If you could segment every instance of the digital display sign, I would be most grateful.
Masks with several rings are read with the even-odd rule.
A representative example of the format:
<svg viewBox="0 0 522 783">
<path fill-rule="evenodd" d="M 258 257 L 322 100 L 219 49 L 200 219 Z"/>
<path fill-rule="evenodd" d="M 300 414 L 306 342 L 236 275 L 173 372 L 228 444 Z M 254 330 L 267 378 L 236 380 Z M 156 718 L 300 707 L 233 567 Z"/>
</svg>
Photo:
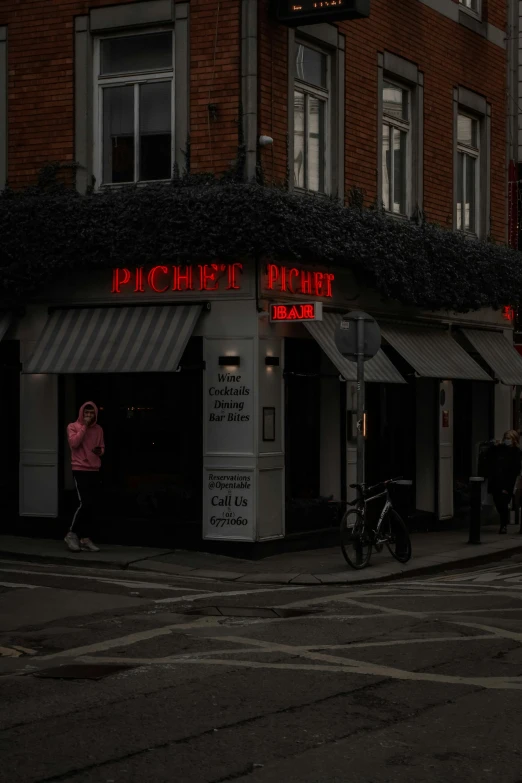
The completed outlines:
<svg viewBox="0 0 522 783">
<path fill-rule="evenodd" d="M 360 19 L 370 17 L 370 0 L 277 0 L 277 20 L 283 22 L 289 26 L 311 24 L 334 21 Z"/>
<path fill-rule="evenodd" d="M 278 303 L 270 304 L 270 322 L 311 321 L 322 321 L 322 302 L 313 302 L 311 303 L 300 303 L 296 304 L 290 303 Z"/>
</svg>

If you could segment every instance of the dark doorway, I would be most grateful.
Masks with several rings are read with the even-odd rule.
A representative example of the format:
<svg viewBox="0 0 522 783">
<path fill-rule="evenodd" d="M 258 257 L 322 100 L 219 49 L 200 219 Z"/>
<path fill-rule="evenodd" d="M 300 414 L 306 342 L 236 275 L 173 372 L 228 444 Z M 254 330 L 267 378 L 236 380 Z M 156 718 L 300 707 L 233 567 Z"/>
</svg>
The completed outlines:
<svg viewBox="0 0 522 783">
<path fill-rule="evenodd" d="M 366 387 L 367 429 L 367 457 L 366 461 L 367 483 L 372 483 L 399 476 L 412 481 L 415 477 L 415 397 L 413 384 L 392 384 L 370 383 Z"/>
<path fill-rule="evenodd" d="M 191 338 L 184 354 L 180 372 L 76 376 L 76 395 L 77 407 L 87 400 L 93 400 L 100 408 L 99 421 L 104 429 L 106 448 L 102 471 L 104 489 L 101 516 L 104 528 L 102 536 L 121 542 L 172 545 L 187 536 L 201 538 L 202 500 L 202 343 L 200 338 Z"/>
<path fill-rule="evenodd" d="M 19 408 L 20 386 L 20 358 L 19 341 L 11 340 L 2 340 L 0 344 L 0 405 L 3 413 L 2 428 L 2 447 L 0 451 L 0 504 L 2 508 L 0 530 L 5 531 L 12 529 L 13 524 L 18 517 L 19 459 Z"/>
<path fill-rule="evenodd" d="M 308 532 L 330 526 L 336 512 L 326 498 L 320 498 L 320 430 L 321 380 L 320 375 L 322 352 L 315 341 L 286 338 L 285 343 L 285 460 L 286 482 L 286 534 Z M 334 443 L 331 448 L 339 448 L 339 443 Z"/>
</svg>

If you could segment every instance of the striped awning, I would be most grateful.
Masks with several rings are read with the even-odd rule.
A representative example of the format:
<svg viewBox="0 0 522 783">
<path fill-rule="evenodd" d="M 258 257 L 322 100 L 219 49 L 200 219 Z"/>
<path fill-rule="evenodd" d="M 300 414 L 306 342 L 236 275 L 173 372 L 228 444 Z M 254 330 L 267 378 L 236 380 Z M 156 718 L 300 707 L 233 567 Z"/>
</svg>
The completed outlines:
<svg viewBox="0 0 522 783">
<path fill-rule="evenodd" d="M 473 329 L 462 329 L 462 332 L 504 385 L 522 385 L 522 358 L 510 341 L 505 337 L 503 333 Z"/>
<path fill-rule="evenodd" d="M 5 312 L 0 312 L 0 340 L 2 340 L 10 326 L 12 321 L 12 317 L 11 313 Z"/>
<path fill-rule="evenodd" d="M 322 321 L 303 322 L 305 326 L 343 377 L 348 381 L 355 381 L 357 377 L 356 364 L 345 358 L 338 350 L 335 343 L 335 331 L 341 320 L 341 315 L 324 312 Z M 365 381 L 372 382 L 405 383 L 404 379 L 381 349 L 375 357 L 365 362 Z"/>
<path fill-rule="evenodd" d="M 44 330 L 32 356 L 24 368 L 24 373 L 37 374 L 108 373 L 141 372 L 175 372 L 201 312 L 202 305 L 185 306 L 165 306 L 106 308 L 87 308 L 56 310 L 50 315 Z"/>
<path fill-rule="evenodd" d="M 493 380 L 450 335 L 449 331 L 440 329 L 387 324 L 381 326 L 381 334 L 386 340 L 413 368 L 418 375 L 422 377 L 445 379 L 461 379 L 487 381 Z"/>
</svg>

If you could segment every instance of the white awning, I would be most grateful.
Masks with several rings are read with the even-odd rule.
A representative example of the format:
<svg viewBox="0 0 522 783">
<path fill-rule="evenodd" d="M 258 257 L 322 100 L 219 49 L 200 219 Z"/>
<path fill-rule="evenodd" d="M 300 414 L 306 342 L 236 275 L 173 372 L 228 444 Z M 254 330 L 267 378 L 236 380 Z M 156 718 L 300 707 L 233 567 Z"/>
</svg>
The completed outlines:
<svg viewBox="0 0 522 783">
<path fill-rule="evenodd" d="M 24 373 L 43 374 L 161 372 L 171 372 L 175 371 L 201 312 L 202 305 L 165 306 L 106 308 L 85 308 L 57 310 L 50 315 L 41 337 L 32 356 L 24 368 Z"/>
<path fill-rule="evenodd" d="M 522 385 L 522 358 L 509 340 L 505 337 L 503 333 L 473 329 L 462 329 L 462 332 L 502 383 L 508 385 Z"/>
<path fill-rule="evenodd" d="M 413 368 L 419 376 L 444 379 L 461 379 L 487 381 L 493 380 L 450 335 L 449 331 L 435 328 L 418 327 L 387 324 L 381 327 L 381 334 L 387 341 Z"/>
<path fill-rule="evenodd" d="M 355 381 L 357 377 L 356 364 L 345 358 L 338 350 L 335 343 L 335 331 L 341 320 L 341 315 L 324 312 L 322 321 L 312 321 L 303 323 L 343 377 L 348 381 Z M 381 348 L 375 357 L 365 362 L 365 380 L 369 382 L 398 383 L 405 383 L 405 381 Z"/>
</svg>

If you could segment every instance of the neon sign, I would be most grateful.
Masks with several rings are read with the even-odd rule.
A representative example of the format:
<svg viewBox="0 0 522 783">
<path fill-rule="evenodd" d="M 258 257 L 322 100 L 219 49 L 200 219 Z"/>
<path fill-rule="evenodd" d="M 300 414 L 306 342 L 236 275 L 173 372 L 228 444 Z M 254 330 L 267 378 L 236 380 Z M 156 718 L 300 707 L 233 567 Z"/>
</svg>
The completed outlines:
<svg viewBox="0 0 522 783">
<path fill-rule="evenodd" d="M 143 267 L 137 267 L 131 270 L 127 268 L 113 268 L 111 293 L 116 294 L 124 292 L 144 293 L 149 292 L 160 294 L 170 291 L 196 291 L 241 290 L 240 277 L 243 270 L 243 263 L 219 264 L 215 263 L 195 266 L 189 265 L 157 265 L 146 271 Z"/>
<path fill-rule="evenodd" d="M 334 274 L 317 271 L 312 271 L 273 264 L 268 264 L 266 270 L 266 288 L 271 291 L 275 290 L 284 293 L 332 298 L 332 284 L 335 278 Z"/>
<path fill-rule="evenodd" d="M 322 320 L 322 302 L 314 302 L 312 303 L 284 304 L 270 304 L 270 322 L 297 321 L 318 321 Z"/>
<path fill-rule="evenodd" d="M 515 312 L 513 307 L 511 306 L 504 306 L 503 309 L 503 318 L 509 321 L 512 322 L 515 320 Z"/>
</svg>

